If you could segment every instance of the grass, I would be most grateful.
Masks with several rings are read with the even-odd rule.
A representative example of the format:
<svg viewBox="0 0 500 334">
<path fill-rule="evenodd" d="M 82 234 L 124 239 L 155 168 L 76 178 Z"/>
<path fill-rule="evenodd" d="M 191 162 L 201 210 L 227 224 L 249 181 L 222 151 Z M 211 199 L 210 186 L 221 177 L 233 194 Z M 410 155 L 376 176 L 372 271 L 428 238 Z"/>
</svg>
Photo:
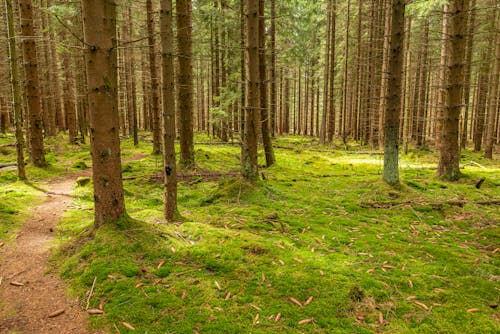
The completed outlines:
<svg viewBox="0 0 500 334">
<path fill-rule="evenodd" d="M 500 329 L 498 316 L 500 265 L 498 247 L 500 243 L 499 207 L 474 203 L 499 197 L 498 164 L 481 159 L 478 153 L 464 152 L 463 163 L 473 160 L 488 168 L 466 167 L 464 178 L 454 184 L 435 178 L 435 153 L 412 151 L 402 157 L 401 186 L 396 190 L 380 182 L 382 165 L 381 156 L 325 149 L 302 137 L 288 137 L 277 140 L 277 165 L 263 171 L 267 180 L 252 186 L 232 177 L 215 182 L 202 182 L 196 179 L 181 183 L 179 189 L 179 208 L 184 222 L 166 225 L 162 218 L 162 186 L 150 177 L 161 170 L 161 159 L 150 156 L 123 164 L 124 177 L 135 177 L 124 182 L 129 218 L 95 231 L 92 226 L 92 184 L 75 189 L 77 199 L 59 225 L 60 250 L 53 263 L 70 283 L 73 293 L 83 298 L 96 277 L 97 281 L 90 307 L 103 306 L 106 315 L 92 317 L 93 326 L 128 332 L 122 322 L 130 324 L 140 333 L 317 333 L 362 333 L 385 332 L 408 333 L 496 333 Z M 239 147 L 198 145 L 196 151 L 199 171 L 238 171 Z M 444 203 L 450 200 L 464 200 L 464 207 Z M 487 177 L 480 190 L 474 186 L 481 177 Z M 307 324 L 299 324 L 303 319 L 315 319 Z M 140 147 L 141 152 L 148 152 L 149 146 Z M 302 306 L 294 304 L 290 298 L 297 300 Z"/>
</svg>

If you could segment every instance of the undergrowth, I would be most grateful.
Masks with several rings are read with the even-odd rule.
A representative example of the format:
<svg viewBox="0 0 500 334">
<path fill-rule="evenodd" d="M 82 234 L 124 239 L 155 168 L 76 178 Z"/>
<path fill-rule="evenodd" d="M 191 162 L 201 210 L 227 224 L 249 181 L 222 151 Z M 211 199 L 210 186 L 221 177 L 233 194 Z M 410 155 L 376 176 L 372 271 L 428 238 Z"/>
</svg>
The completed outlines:
<svg viewBox="0 0 500 334">
<path fill-rule="evenodd" d="M 402 158 L 402 184 L 397 190 L 381 182 L 381 155 L 338 151 L 322 152 L 327 148 L 311 144 L 307 138 L 289 137 L 278 140 L 277 165 L 262 171 L 266 180 L 251 185 L 231 176 L 206 183 L 201 176 L 181 183 L 179 189 L 179 209 L 184 221 L 169 225 L 162 220 L 162 185 L 153 178 L 161 169 L 159 159 L 151 156 L 125 164 L 124 171 L 128 213 L 133 218 L 93 231 L 92 226 L 92 186 L 77 188 L 76 210 L 69 212 L 60 224 L 59 233 L 63 245 L 55 263 L 70 282 L 74 293 L 83 298 L 96 277 L 96 284 L 91 301 L 91 308 L 103 307 L 105 315 L 92 317 L 93 325 L 127 333 L 124 321 L 143 333 L 356 333 L 386 332 L 409 333 L 494 333 L 498 331 L 499 250 L 498 206 L 475 204 L 499 197 L 498 166 L 479 159 L 474 153 L 466 153 L 462 162 L 478 161 L 489 168 L 467 167 L 464 178 L 453 184 L 434 177 L 435 154 L 412 152 Z M 197 145 L 198 173 L 238 171 L 239 147 Z M 487 178 L 479 190 L 474 186 L 481 177 Z"/>
<path fill-rule="evenodd" d="M 411 151 L 401 157 L 401 186 L 393 189 L 381 182 L 382 156 L 376 152 L 355 153 L 366 149 L 350 146 L 348 151 L 318 145 L 309 138 L 289 136 L 276 141 L 277 166 L 262 170 L 264 179 L 251 186 L 231 173 L 239 170 L 239 146 L 196 145 L 197 173 L 179 184 L 179 206 L 182 222 L 166 224 L 162 218 L 163 188 L 157 177 L 161 170 L 161 157 L 148 155 L 137 161 L 129 161 L 150 152 L 150 145 L 142 144 L 136 151 L 128 139 L 123 144 L 125 155 L 123 169 L 127 209 L 130 217 L 95 230 L 92 224 L 92 183 L 75 188 L 75 201 L 58 226 L 59 249 L 52 264 L 69 283 L 73 294 L 85 300 L 95 278 L 96 283 L 89 308 L 102 308 L 106 314 L 91 316 L 92 326 L 123 333 L 363 333 L 383 332 L 404 333 L 496 333 L 499 329 L 500 249 L 499 208 L 487 202 L 499 198 L 499 164 L 481 158 L 478 153 L 463 152 L 462 165 L 474 161 L 486 167 L 467 166 L 460 181 L 452 183 L 435 178 L 436 152 Z M 81 149 L 53 156 L 72 165 L 80 161 L 90 164 Z M 475 186 L 482 177 L 486 179 L 478 190 Z M 208 142 L 209 138 L 198 136 L 197 141 Z M 136 330 L 127 329 L 123 323 L 131 324 Z M 18 187 L 9 180 L 7 186 Z"/>
</svg>

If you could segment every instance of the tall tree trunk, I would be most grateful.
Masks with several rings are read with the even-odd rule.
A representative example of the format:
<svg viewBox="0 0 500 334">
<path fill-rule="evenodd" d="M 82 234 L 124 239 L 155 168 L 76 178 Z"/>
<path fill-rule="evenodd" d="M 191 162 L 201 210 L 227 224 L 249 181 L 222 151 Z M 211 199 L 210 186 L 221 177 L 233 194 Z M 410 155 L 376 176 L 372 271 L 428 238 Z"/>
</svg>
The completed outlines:
<svg viewBox="0 0 500 334">
<path fill-rule="evenodd" d="M 329 91 L 328 86 L 329 88 L 330 62 L 330 48 L 331 50 L 330 40 L 332 15 L 331 8 L 332 4 L 332 0 L 327 0 L 327 10 L 326 39 L 324 65 L 324 71 L 323 78 L 324 76 L 323 89 L 323 110 L 320 131 L 319 140 L 320 144 L 324 144 L 326 140 L 327 122 L 327 116 Z"/>
<path fill-rule="evenodd" d="M 246 69 L 245 56 L 246 52 L 245 47 L 245 25 L 246 21 L 245 14 L 245 1 L 240 0 L 240 49 L 241 47 L 240 56 L 240 66 L 241 74 L 240 72 L 241 88 L 241 93 L 240 106 L 241 104 L 240 113 L 240 122 L 239 129 L 241 137 L 241 141 L 244 142 L 245 123 L 245 119 L 246 113 L 245 109 L 246 103 L 247 86 L 246 83 Z"/>
<path fill-rule="evenodd" d="M 500 69 L 500 17 L 497 17 L 496 20 L 497 24 L 496 35 L 496 47 L 494 61 L 494 67 L 492 73 L 492 78 L 489 102 L 488 109 L 488 114 L 487 129 L 485 146 L 485 157 L 489 159 L 493 159 L 493 149 L 495 138 L 495 117 L 498 113 L 498 109 L 500 106 L 499 85 Z"/>
<path fill-rule="evenodd" d="M 485 122 L 485 118 L 487 106 L 487 99 L 489 83 L 489 62 L 484 61 L 480 66 L 476 97 L 476 104 L 474 110 L 474 129 L 473 135 L 474 151 L 479 152 L 481 149 L 483 138 Z M 489 59 L 489 56 L 491 56 L 490 52 L 482 52 L 482 59 Z M 490 44 L 489 50 L 491 51 L 491 41 Z"/>
<path fill-rule="evenodd" d="M 467 145 L 467 141 L 468 125 L 469 118 L 471 81 L 471 77 L 472 71 L 471 71 L 474 40 L 475 21 L 476 13 L 476 0 L 472 0 L 469 16 L 467 27 L 467 42 L 465 62 L 464 87 L 464 115 L 462 123 L 460 147 L 461 149 L 465 149 Z"/>
<path fill-rule="evenodd" d="M 69 50 L 65 50 L 63 57 L 64 79 L 64 110 L 66 117 L 66 121 L 68 129 L 69 135 L 69 142 L 76 145 L 77 139 L 77 116 L 75 94 L 74 86 L 75 84 L 72 65 L 71 60 L 71 54 Z"/>
<path fill-rule="evenodd" d="M 247 72 L 248 92 L 245 115 L 245 128 L 244 139 L 242 147 L 242 174 L 245 179 L 252 181 L 256 181 L 258 177 L 258 164 L 257 147 L 258 127 L 259 123 L 260 91 L 259 58 L 259 0 L 246 0 L 247 10 L 246 21 L 247 25 L 247 50 L 248 68 Z"/>
<path fill-rule="evenodd" d="M 276 68 L 276 0 L 271 0 L 271 25 L 270 29 L 271 37 L 271 79 L 270 77 L 271 85 L 271 94 L 270 115 L 272 137 L 275 135 L 277 120 L 277 88 L 276 81 L 277 83 Z"/>
<path fill-rule="evenodd" d="M 99 226 L 106 223 L 115 221 L 126 215 L 124 200 L 121 170 L 119 127 L 117 103 L 117 73 L 116 32 L 116 6 L 112 1 L 82 0 L 82 13 L 84 25 L 84 37 L 86 48 L 86 70 L 88 81 L 88 93 L 91 131 L 90 133 L 93 170 L 95 226 Z"/>
<path fill-rule="evenodd" d="M 165 198 L 165 202 L 164 213 L 167 220 L 173 219 L 177 212 L 177 180 L 176 165 L 175 142 L 176 131 L 175 126 L 175 109 L 174 86 L 174 62 L 173 58 L 174 54 L 174 36 L 172 27 L 173 23 L 172 14 L 172 0 L 160 0 L 161 10 L 160 14 L 161 26 L 162 64 L 163 86 L 162 84 L 163 99 L 163 146 L 164 168 Z"/>
<path fill-rule="evenodd" d="M 444 109 L 443 122 L 443 126 L 441 134 L 440 157 L 438 169 L 438 175 L 454 181 L 460 177 L 459 160 L 460 156 L 458 138 L 459 134 L 458 129 L 463 90 L 465 42 L 464 38 L 465 32 L 465 14 L 468 10 L 468 0 L 451 0 L 450 5 L 449 32 L 448 34 L 450 39 L 449 48 L 450 61 L 449 68 L 449 80 L 447 86 L 446 108 Z"/>
<path fill-rule="evenodd" d="M 12 0 L 5 0 L 6 6 L 8 30 L 9 58 L 10 72 L 13 103 L 14 119 L 16 143 L 17 167 L 17 172 L 19 179 L 26 179 L 23 148 L 24 142 L 22 122 L 22 109 L 21 102 L 22 104 L 21 92 L 19 84 L 19 75 L 17 65 L 18 55 L 17 57 L 16 43 L 16 39 L 13 8 L 12 4 Z"/>
<path fill-rule="evenodd" d="M 194 168 L 195 162 L 193 136 L 193 62 L 192 39 L 192 5 L 191 0 L 176 0 L 177 31 L 177 42 L 179 54 L 179 62 L 178 85 L 177 89 L 178 95 L 178 103 L 181 120 L 180 125 L 180 165 L 184 168 L 190 169 Z"/>
<path fill-rule="evenodd" d="M 448 13 L 449 9 L 446 3 L 443 8 L 442 28 L 441 39 L 440 69 L 439 70 L 439 90 L 437 106 L 438 109 L 436 114 L 435 131 L 435 139 L 438 149 L 441 145 L 442 134 L 443 128 L 444 118 L 446 106 L 447 92 L 446 88 L 447 80 L 447 73 L 446 68 L 448 61 L 447 59 L 448 55 L 448 42 L 448 34 L 449 26 L 448 28 L 449 15 Z"/>
<path fill-rule="evenodd" d="M 429 23 L 427 18 L 424 23 L 423 31 L 422 46 L 422 52 L 420 66 L 419 89 L 419 97 L 417 113 L 416 118 L 416 141 L 417 147 L 422 147 L 425 141 L 425 136 L 424 127 L 425 121 L 426 99 L 426 93 L 428 73 L 427 69 L 428 47 Z"/>
<path fill-rule="evenodd" d="M 259 65 L 260 87 L 260 104 L 262 137 L 266 160 L 266 166 L 269 167 L 275 163 L 275 157 L 272 144 L 270 125 L 271 125 L 269 114 L 267 92 L 267 78 L 266 59 L 265 26 L 265 0 L 259 0 Z"/>
<path fill-rule="evenodd" d="M 38 70 L 35 29 L 33 23 L 33 10 L 31 0 L 19 0 L 20 16 L 21 17 L 22 45 L 24 60 L 24 65 L 26 85 L 26 94 L 28 107 L 29 123 L 29 133 L 31 159 L 34 165 L 40 167 L 46 164 L 45 159 L 43 137 L 43 125 L 41 105 L 40 86 L 38 74 Z"/>
<path fill-rule="evenodd" d="M 382 131 L 384 122 L 384 115 L 386 103 L 387 95 L 387 91 L 388 79 L 387 75 L 388 67 L 388 61 L 390 49 L 391 23 L 391 14 L 392 10 L 391 6 L 391 2 L 388 1 L 386 5 L 385 21 L 384 28 L 383 48 L 382 71 L 380 88 L 379 111 L 379 122 L 378 126 L 379 130 L 378 135 L 379 135 L 378 142 L 379 146 L 382 146 L 383 142 L 383 137 L 384 131 Z M 404 84 L 405 80 L 402 79 L 403 86 L 402 91 L 404 91 Z M 404 97 L 401 97 L 401 103 L 403 104 Z"/>
<path fill-rule="evenodd" d="M 405 4 L 404 0 L 392 0 L 392 13 L 390 49 L 388 72 L 388 97 L 387 106 L 385 112 L 384 137 L 384 166 L 383 177 L 384 181 L 391 185 L 399 184 L 398 154 L 399 152 L 399 121 L 401 106 L 401 96 L 403 61 L 404 29 L 404 20 Z"/>
<path fill-rule="evenodd" d="M 127 47 L 125 51 L 125 68 L 127 100 L 127 105 L 128 135 L 133 138 L 135 147 L 138 145 L 137 111 L 135 67 L 135 61 L 134 48 Z M 133 21 L 131 5 L 124 5 L 122 15 L 124 21 L 122 29 L 123 29 L 123 38 L 125 41 L 134 40 Z"/>
<path fill-rule="evenodd" d="M 346 32 L 345 37 L 345 50 L 344 61 L 343 98 L 343 109 L 341 115 L 342 115 L 342 119 L 339 130 L 342 136 L 343 142 L 346 143 L 346 123 L 348 112 L 350 108 L 350 104 L 348 101 L 348 85 L 350 81 L 348 77 L 349 46 L 350 40 L 349 41 L 350 23 L 350 9 L 351 1 L 349 0 L 347 2 Z"/>
<path fill-rule="evenodd" d="M 335 133 L 335 94 L 334 96 L 335 88 L 335 44 L 336 22 L 336 5 L 335 0 L 332 0 L 331 7 L 330 35 L 330 57 L 329 64 L 330 68 L 329 79 L 329 87 L 328 110 L 328 122 L 327 141 L 332 144 Z"/>
<path fill-rule="evenodd" d="M 147 26 L 149 50 L 150 73 L 151 87 L 151 114 L 153 134 L 153 154 L 161 154 L 161 125 L 160 108 L 158 86 L 158 79 L 159 71 L 157 70 L 156 59 L 156 48 L 153 9 L 152 0 L 146 0 L 147 18 Z"/>
</svg>

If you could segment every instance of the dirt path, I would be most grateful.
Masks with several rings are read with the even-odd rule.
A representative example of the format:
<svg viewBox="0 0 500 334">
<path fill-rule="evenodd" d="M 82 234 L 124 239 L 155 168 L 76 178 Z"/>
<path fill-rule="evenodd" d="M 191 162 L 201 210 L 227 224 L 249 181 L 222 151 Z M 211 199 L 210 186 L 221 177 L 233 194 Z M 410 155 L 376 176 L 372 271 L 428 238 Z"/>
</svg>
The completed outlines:
<svg viewBox="0 0 500 334">
<path fill-rule="evenodd" d="M 54 238 L 53 230 L 61 216 L 72 201 L 70 195 L 74 183 L 77 177 L 85 175 L 90 176 L 90 170 L 84 172 L 66 177 L 55 179 L 50 182 L 46 200 L 34 208 L 31 217 L 22 227 L 15 241 L 0 249 L 0 333 L 73 334 L 93 333 L 87 329 L 86 314 L 83 310 L 80 302 L 67 296 L 65 285 L 56 274 L 49 272 L 48 262 L 51 244 Z M 64 313 L 58 316 L 50 318 L 50 314 L 64 308 Z M 22 286 L 15 286 L 19 282 Z"/>
</svg>

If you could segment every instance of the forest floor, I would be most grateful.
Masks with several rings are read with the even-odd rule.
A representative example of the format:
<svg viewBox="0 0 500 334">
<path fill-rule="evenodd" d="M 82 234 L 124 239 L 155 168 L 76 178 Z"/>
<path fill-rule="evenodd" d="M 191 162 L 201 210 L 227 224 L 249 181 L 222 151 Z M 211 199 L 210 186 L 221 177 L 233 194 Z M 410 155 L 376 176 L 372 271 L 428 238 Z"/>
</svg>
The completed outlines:
<svg viewBox="0 0 500 334">
<path fill-rule="evenodd" d="M 218 143 L 198 134 L 196 148 L 197 170 L 183 174 L 179 188 L 179 209 L 182 219 L 174 224 L 166 224 L 162 218 L 161 157 L 148 155 L 151 145 L 143 142 L 135 149 L 128 139 L 122 143 L 124 184 L 129 218 L 95 231 L 92 224 L 92 182 L 80 182 L 70 198 L 57 196 L 66 209 L 54 231 L 56 243 L 48 266 L 62 277 L 70 298 L 79 299 L 82 310 L 95 281 L 89 308 L 103 310 L 104 314 L 91 316 L 91 328 L 123 333 L 406 333 L 497 333 L 500 328 L 500 220 L 500 164 L 483 159 L 479 153 L 464 151 L 461 162 L 465 176 L 459 182 L 447 182 L 435 177 L 436 152 L 412 150 L 401 156 L 401 187 L 390 188 L 380 180 L 383 157 L 369 148 L 352 146 L 348 150 L 318 145 L 312 138 L 294 137 L 277 138 L 276 144 L 277 165 L 262 171 L 265 179 L 253 186 L 236 178 L 239 162 L 239 146 Z M 0 240 L 8 251 L 23 237 L 16 238 L 30 220 L 30 213 L 43 199 L 43 194 L 35 188 L 48 186 L 47 181 L 57 175 L 89 170 L 88 145 L 77 147 L 61 144 L 65 139 L 59 138 L 47 144 L 49 167 L 40 169 L 27 166 L 32 185 L 16 181 L 14 171 L 0 172 Z M 1 144 L 11 142 L 13 138 L 0 138 L 0 163 L 13 161 L 13 148 Z M 485 178 L 479 189 L 475 186 L 481 178 Z M 133 157 L 142 157 L 136 161 L 126 161 Z"/>
<path fill-rule="evenodd" d="M 85 313 L 78 299 L 67 297 L 67 286 L 56 273 L 49 271 L 48 261 L 50 257 L 50 247 L 54 240 L 54 230 L 58 221 L 71 202 L 71 194 L 76 176 L 90 175 L 86 172 L 50 180 L 48 190 L 38 189 L 46 193 L 46 200 L 34 207 L 30 213 L 30 217 L 21 226 L 15 237 L 15 241 L 3 247 L 0 253 L 1 258 L 0 269 L 0 302 L 0 333 L 38 333 L 42 334 L 59 333 L 72 333 L 79 334 L 89 333 L 88 326 L 85 320 Z"/>
</svg>

